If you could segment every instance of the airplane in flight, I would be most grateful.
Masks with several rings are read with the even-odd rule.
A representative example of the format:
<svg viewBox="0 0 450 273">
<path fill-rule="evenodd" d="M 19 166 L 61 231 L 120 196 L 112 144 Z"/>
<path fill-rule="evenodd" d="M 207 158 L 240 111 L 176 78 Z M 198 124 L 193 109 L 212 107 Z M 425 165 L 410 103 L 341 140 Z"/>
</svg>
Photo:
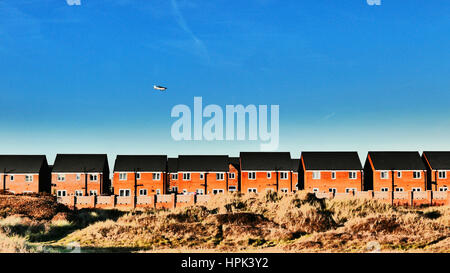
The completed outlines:
<svg viewBox="0 0 450 273">
<path fill-rule="evenodd" d="M 168 88 L 166 87 L 156 85 L 154 85 L 153 88 L 157 90 L 164 91 Z"/>
</svg>

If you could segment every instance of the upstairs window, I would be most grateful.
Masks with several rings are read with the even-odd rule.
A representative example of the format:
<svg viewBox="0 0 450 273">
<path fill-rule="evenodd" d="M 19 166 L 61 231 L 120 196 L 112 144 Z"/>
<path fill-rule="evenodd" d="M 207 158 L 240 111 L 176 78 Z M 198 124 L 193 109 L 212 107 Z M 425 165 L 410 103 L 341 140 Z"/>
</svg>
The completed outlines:
<svg viewBox="0 0 450 273">
<path fill-rule="evenodd" d="M 119 173 L 119 180 L 127 180 L 127 173 Z"/>
<path fill-rule="evenodd" d="M 333 180 L 336 179 L 336 173 L 334 170 L 331 174 L 331 177 Z"/>
<path fill-rule="evenodd" d="M 80 174 L 76 174 L 76 179 L 78 182 L 81 178 L 81 175 Z"/>
<path fill-rule="evenodd" d="M 224 173 L 216 173 L 216 180 L 224 180 Z"/>
<path fill-rule="evenodd" d="M 380 178 L 383 179 L 388 179 L 389 175 L 388 171 L 381 171 L 380 174 Z"/>
<path fill-rule="evenodd" d="M 267 172 L 267 179 L 271 179 L 271 172 Z"/>
<path fill-rule="evenodd" d="M 65 181 L 65 175 L 58 174 L 57 177 L 57 181 Z"/>
<path fill-rule="evenodd" d="M 446 179 L 447 177 L 447 172 L 445 171 L 438 171 L 438 178 L 441 179 Z"/>
<path fill-rule="evenodd" d="M 235 173 L 229 173 L 228 176 L 229 174 L 229 179 L 235 179 Z"/>
<path fill-rule="evenodd" d="M 189 173 L 183 173 L 183 180 L 190 180 L 191 178 L 191 174 Z"/>
<path fill-rule="evenodd" d="M 357 177 L 357 172 L 353 171 L 352 171 L 350 172 L 349 173 L 349 179 L 356 179 Z"/>
<path fill-rule="evenodd" d="M 248 179 L 255 180 L 256 178 L 256 172 L 248 172 Z"/>
<path fill-rule="evenodd" d="M 204 180 L 204 173 L 200 173 L 200 180 Z"/>
<path fill-rule="evenodd" d="M 136 178 L 137 180 L 141 179 L 141 173 L 139 172 L 136 173 Z"/>
<path fill-rule="evenodd" d="M 14 175 L 10 175 L 10 181 L 14 181 Z"/>
<path fill-rule="evenodd" d="M 33 176 L 31 175 L 26 175 L 25 177 L 25 181 L 28 182 L 32 182 L 33 180 Z"/>
<path fill-rule="evenodd" d="M 159 173 L 153 173 L 152 175 L 152 179 L 155 180 L 160 180 L 161 176 L 161 174 Z"/>
<path fill-rule="evenodd" d="M 402 176 L 402 172 L 401 171 L 397 171 L 397 178 L 401 178 Z"/>
<path fill-rule="evenodd" d="M 280 175 L 280 179 L 284 180 L 288 179 L 288 172 L 281 172 Z"/>
<path fill-rule="evenodd" d="M 321 175 L 320 171 L 314 171 L 313 174 L 313 179 L 316 180 L 320 179 Z"/>
<path fill-rule="evenodd" d="M 172 180 L 178 180 L 178 174 L 172 174 Z"/>
<path fill-rule="evenodd" d="M 421 177 L 421 172 L 419 171 L 414 171 L 413 174 L 413 178 L 416 179 L 420 179 Z"/>
<path fill-rule="evenodd" d="M 98 175 L 96 174 L 91 174 L 90 177 L 90 181 L 98 181 Z"/>
</svg>

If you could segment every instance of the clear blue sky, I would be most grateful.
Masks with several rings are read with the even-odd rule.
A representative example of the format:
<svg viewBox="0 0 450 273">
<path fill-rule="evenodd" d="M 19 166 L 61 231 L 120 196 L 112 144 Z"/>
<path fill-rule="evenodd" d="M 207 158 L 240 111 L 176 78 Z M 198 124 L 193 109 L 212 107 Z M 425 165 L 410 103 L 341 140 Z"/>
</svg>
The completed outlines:
<svg viewBox="0 0 450 273">
<path fill-rule="evenodd" d="M 365 0 L 338 1 L 334 0 L 284 1 L 260 0 L 239 1 L 135 0 L 81 0 L 81 6 L 68 6 L 65 0 L 30 1 L 22 0 L 0 0 L 0 146 L 1 153 L 46 154 L 51 164 L 56 153 L 108 153 L 112 160 L 116 154 L 229 154 L 235 156 L 241 151 L 258 151 L 260 142 L 176 142 L 171 139 L 170 128 L 175 119 L 169 117 L 172 106 L 182 103 L 192 106 L 194 96 L 202 96 L 204 104 L 255 104 L 280 105 L 280 151 L 290 151 L 293 156 L 299 156 L 301 150 L 357 150 L 363 158 L 369 150 L 450 150 L 450 0 L 382 0 L 382 6 L 368 6 Z M 153 91 L 153 83 L 170 87 L 166 93 Z"/>
</svg>

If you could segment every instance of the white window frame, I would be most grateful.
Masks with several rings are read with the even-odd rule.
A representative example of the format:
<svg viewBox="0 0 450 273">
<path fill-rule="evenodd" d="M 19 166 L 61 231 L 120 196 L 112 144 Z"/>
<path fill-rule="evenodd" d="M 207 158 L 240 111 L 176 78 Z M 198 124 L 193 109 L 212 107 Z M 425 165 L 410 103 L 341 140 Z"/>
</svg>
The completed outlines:
<svg viewBox="0 0 450 273">
<path fill-rule="evenodd" d="M 152 180 L 157 181 L 161 180 L 161 173 L 157 172 L 159 173 L 152 173 Z"/>
<path fill-rule="evenodd" d="M 321 172 L 319 171 L 313 171 L 312 174 L 312 179 L 315 180 L 320 180 L 321 178 Z"/>
<path fill-rule="evenodd" d="M 197 189 L 196 192 L 197 195 L 204 195 L 204 189 Z"/>
<path fill-rule="evenodd" d="M 161 194 L 161 190 L 160 189 L 156 189 L 156 195 L 160 195 Z"/>
<path fill-rule="evenodd" d="M 447 171 L 438 171 L 438 179 L 447 179 Z M 440 175 L 443 174 L 442 176 Z"/>
<path fill-rule="evenodd" d="M 14 181 L 14 175 L 10 175 L 10 181 Z"/>
<path fill-rule="evenodd" d="M 421 174 L 423 173 L 420 171 L 413 171 L 413 179 L 421 179 L 422 178 Z M 417 173 L 418 175 L 418 177 L 414 177 L 416 176 Z"/>
<path fill-rule="evenodd" d="M 289 189 L 287 188 L 282 188 L 279 190 L 283 193 L 288 193 L 289 191 Z"/>
<path fill-rule="evenodd" d="M 140 172 L 136 172 L 136 180 L 140 180 L 141 178 L 141 173 Z"/>
<path fill-rule="evenodd" d="M 199 178 L 200 180 L 204 180 L 205 178 L 205 174 L 203 173 L 199 173 Z"/>
<path fill-rule="evenodd" d="M 247 192 L 250 193 L 257 193 L 257 188 L 248 188 Z"/>
<path fill-rule="evenodd" d="M 119 181 L 122 181 L 127 180 L 127 173 L 121 172 L 119 174 Z"/>
<path fill-rule="evenodd" d="M 283 180 L 287 180 L 289 176 L 289 172 L 285 171 L 281 172 L 280 173 L 280 179 Z"/>
<path fill-rule="evenodd" d="M 215 194 L 224 193 L 224 190 L 222 189 L 213 189 L 212 193 Z"/>
<path fill-rule="evenodd" d="M 33 182 L 33 175 L 25 175 L 25 182 Z"/>
<path fill-rule="evenodd" d="M 412 191 L 415 192 L 420 192 L 423 190 L 419 187 L 412 187 Z"/>
<path fill-rule="evenodd" d="M 78 182 L 81 178 L 81 176 L 78 172 L 76 175 L 76 179 Z"/>
<path fill-rule="evenodd" d="M 337 189 L 335 188 L 329 188 L 329 192 L 337 193 Z"/>
<path fill-rule="evenodd" d="M 57 174 L 57 181 L 61 181 L 61 182 L 65 181 L 65 175 L 63 174 Z"/>
<path fill-rule="evenodd" d="M 90 190 L 89 192 L 89 196 L 97 196 L 98 195 L 98 191 L 96 190 Z"/>
<path fill-rule="evenodd" d="M 350 171 L 349 174 L 349 179 L 352 180 L 356 180 L 357 178 L 357 172 L 355 171 Z"/>
<path fill-rule="evenodd" d="M 265 173 L 267 174 L 267 179 L 271 179 L 272 177 L 272 173 L 270 172 Z"/>
<path fill-rule="evenodd" d="M 404 188 L 402 187 L 396 187 L 395 190 L 397 192 L 404 192 Z"/>
<path fill-rule="evenodd" d="M 219 181 L 223 181 L 224 179 L 224 173 L 216 173 L 216 180 Z"/>
<path fill-rule="evenodd" d="M 178 187 L 176 186 L 172 186 L 172 188 L 171 186 L 172 192 L 178 193 Z"/>
<path fill-rule="evenodd" d="M 185 195 L 189 193 L 188 192 L 187 189 L 183 189 L 182 193 Z"/>
<path fill-rule="evenodd" d="M 83 191 L 81 190 L 75 190 L 75 196 L 83 196 Z"/>
<path fill-rule="evenodd" d="M 176 173 L 172 174 L 172 180 L 178 180 L 178 175 L 179 174 Z"/>
<path fill-rule="evenodd" d="M 388 192 L 389 190 L 389 188 L 387 187 L 383 187 L 379 190 L 382 192 Z"/>
<path fill-rule="evenodd" d="M 183 175 L 183 180 L 186 181 L 190 181 L 191 179 L 191 173 L 187 172 L 184 172 Z"/>
<path fill-rule="evenodd" d="M 228 175 L 229 179 L 235 179 L 235 173 L 230 172 Z"/>
<path fill-rule="evenodd" d="M 252 171 L 254 172 L 248 172 L 247 175 L 248 179 L 251 180 L 256 180 L 256 172 Z"/>
<path fill-rule="evenodd" d="M 316 192 L 314 193 L 319 192 L 319 188 L 313 188 L 313 192 Z"/>
<path fill-rule="evenodd" d="M 147 196 L 148 194 L 148 190 L 146 189 L 139 189 L 139 196 Z"/>
<path fill-rule="evenodd" d="M 131 190 L 129 189 L 119 189 L 119 196 L 122 197 L 126 197 L 131 196 Z"/>
<path fill-rule="evenodd" d="M 98 181 L 99 180 L 98 175 L 99 174 L 90 174 L 89 176 L 89 180 L 92 181 Z"/>
<path fill-rule="evenodd" d="M 440 187 L 439 190 L 440 192 L 444 192 L 448 191 L 448 187 L 446 186 L 442 186 L 444 187 Z"/>
<path fill-rule="evenodd" d="M 397 178 L 402 178 L 402 171 L 397 171 Z"/>
<path fill-rule="evenodd" d="M 332 171 L 331 174 L 331 179 L 334 180 L 335 180 L 337 176 L 336 175 L 336 171 Z"/>
<path fill-rule="evenodd" d="M 380 171 L 380 179 L 389 179 L 389 172 L 387 171 Z"/>
<path fill-rule="evenodd" d="M 57 190 L 57 195 L 58 197 L 62 197 L 67 196 L 67 191 L 65 190 Z"/>
<path fill-rule="evenodd" d="M 346 188 L 345 191 L 346 193 L 355 192 L 356 194 L 357 189 L 355 188 Z"/>
<path fill-rule="evenodd" d="M 235 186 L 229 186 L 228 189 L 229 192 L 233 192 L 237 191 L 237 187 Z"/>
</svg>

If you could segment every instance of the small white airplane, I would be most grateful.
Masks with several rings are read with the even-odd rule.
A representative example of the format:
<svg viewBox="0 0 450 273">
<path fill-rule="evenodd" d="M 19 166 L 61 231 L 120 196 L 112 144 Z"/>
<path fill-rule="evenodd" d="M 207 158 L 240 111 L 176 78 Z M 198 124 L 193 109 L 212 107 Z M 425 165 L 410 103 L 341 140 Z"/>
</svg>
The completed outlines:
<svg viewBox="0 0 450 273">
<path fill-rule="evenodd" d="M 168 88 L 166 87 L 154 85 L 153 88 L 157 90 L 164 91 Z"/>
</svg>

